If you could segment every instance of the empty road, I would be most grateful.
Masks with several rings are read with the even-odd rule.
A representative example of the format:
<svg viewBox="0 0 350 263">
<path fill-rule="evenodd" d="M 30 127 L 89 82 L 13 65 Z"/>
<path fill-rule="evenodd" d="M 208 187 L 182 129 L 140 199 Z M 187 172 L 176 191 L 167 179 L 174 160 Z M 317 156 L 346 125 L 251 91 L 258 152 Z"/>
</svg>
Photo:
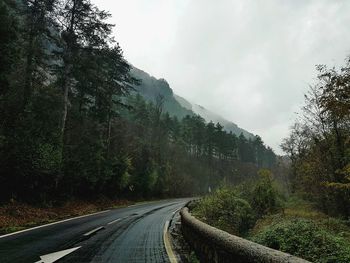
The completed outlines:
<svg viewBox="0 0 350 263">
<path fill-rule="evenodd" d="M 0 237 L 0 262 L 22 263 L 26 263 L 71 262 L 170 262 L 164 245 L 163 234 L 165 223 L 171 219 L 175 211 L 184 206 L 188 199 L 174 199 L 142 204 L 102 212 L 92 215 L 78 218 L 50 225 L 11 235 Z"/>
</svg>

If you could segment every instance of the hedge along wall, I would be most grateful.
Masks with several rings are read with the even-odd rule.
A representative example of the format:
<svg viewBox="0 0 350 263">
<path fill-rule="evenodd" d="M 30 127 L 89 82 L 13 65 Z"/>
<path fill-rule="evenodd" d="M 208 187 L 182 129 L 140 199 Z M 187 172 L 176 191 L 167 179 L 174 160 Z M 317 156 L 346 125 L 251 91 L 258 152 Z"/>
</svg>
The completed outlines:
<svg viewBox="0 0 350 263">
<path fill-rule="evenodd" d="M 224 263 L 228 262 L 233 263 L 311 263 L 305 260 L 261 245 L 233 235 L 213 227 L 202 222 L 190 215 L 188 208 L 184 207 L 181 211 L 181 226 L 183 235 L 186 240 L 193 248 L 202 263 Z"/>
</svg>

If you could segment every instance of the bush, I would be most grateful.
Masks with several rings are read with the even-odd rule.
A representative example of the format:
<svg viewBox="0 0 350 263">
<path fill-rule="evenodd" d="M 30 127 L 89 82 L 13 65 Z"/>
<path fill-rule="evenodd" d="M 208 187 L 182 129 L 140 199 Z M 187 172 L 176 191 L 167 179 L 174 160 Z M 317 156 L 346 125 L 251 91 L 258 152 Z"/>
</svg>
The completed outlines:
<svg viewBox="0 0 350 263">
<path fill-rule="evenodd" d="M 258 173 L 260 178 L 253 188 L 251 195 L 249 199 L 251 206 L 255 212 L 257 217 L 262 217 L 262 216 L 276 211 L 279 206 L 278 201 L 278 193 L 276 189 L 273 185 L 272 179 L 272 175 L 270 171 L 266 169 L 261 169 Z"/>
<path fill-rule="evenodd" d="M 212 194 L 204 198 L 198 202 L 193 211 L 195 215 L 209 224 L 213 226 L 234 234 L 240 235 L 245 234 L 254 223 L 254 216 L 253 211 L 251 207 L 248 202 L 236 196 L 235 192 L 231 189 L 223 188 L 219 189 Z"/>
<path fill-rule="evenodd" d="M 343 238 L 332 234 L 312 221 L 304 219 L 283 219 L 276 223 L 268 226 L 254 237 L 253 236 L 252 240 L 263 245 L 292 254 L 317 263 L 350 263 L 350 244 Z"/>
</svg>

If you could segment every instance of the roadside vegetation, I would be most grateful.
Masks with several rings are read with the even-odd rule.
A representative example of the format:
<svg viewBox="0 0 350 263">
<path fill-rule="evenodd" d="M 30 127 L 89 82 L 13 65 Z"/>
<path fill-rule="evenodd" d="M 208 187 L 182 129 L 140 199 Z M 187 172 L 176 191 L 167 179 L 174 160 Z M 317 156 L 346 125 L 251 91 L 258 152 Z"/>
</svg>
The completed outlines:
<svg viewBox="0 0 350 263">
<path fill-rule="evenodd" d="M 348 220 L 344 220 L 328 216 L 317 209 L 314 204 L 294 196 L 288 199 L 284 204 L 283 210 L 279 213 L 268 215 L 258 220 L 253 228 L 248 235 L 248 239 L 266 246 L 289 253 L 308 260 L 312 262 L 335 262 L 343 263 L 350 262 L 350 225 Z"/>
<path fill-rule="evenodd" d="M 246 200 L 239 198 L 235 192 L 231 190 L 226 188 L 221 188 L 223 189 L 218 189 L 215 193 L 204 198 L 197 203 L 192 212 L 195 216 L 205 221 L 209 224 L 216 227 L 235 234 L 239 235 L 243 234 L 248 231 L 253 224 L 254 216 L 253 211 L 250 205 Z"/>
<path fill-rule="evenodd" d="M 245 236 L 254 225 L 257 219 L 265 214 L 270 213 L 279 209 L 279 202 L 277 192 L 272 184 L 271 174 L 267 169 L 259 170 L 259 178 L 257 181 L 247 182 L 236 187 L 229 187 L 225 186 L 216 190 L 213 194 L 207 196 L 200 200 L 195 206 L 193 210 L 194 215 L 205 221 L 209 224 L 236 235 Z"/>
<path fill-rule="evenodd" d="M 310 87 L 310 91 L 305 96 L 305 103 L 299 116 L 292 128 L 289 137 L 284 140 L 281 146 L 288 156 L 291 162 L 289 176 L 291 184 L 290 190 L 293 192 L 300 192 L 305 199 L 315 203 L 320 210 L 327 214 L 346 219 L 350 219 L 350 57 L 348 57 L 345 65 L 339 70 L 322 66 L 317 67 L 319 73 L 316 84 Z"/>
<path fill-rule="evenodd" d="M 198 201 L 191 212 L 199 219 L 209 224 L 232 234 L 237 235 L 261 244 L 314 262 L 337 262 L 341 263 L 350 262 L 350 226 L 349 221 L 331 217 L 325 214 L 316 208 L 315 204 L 294 195 L 287 198 L 278 193 L 277 188 L 268 171 L 260 172 L 260 177 L 258 181 L 244 184 L 236 187 L 223 187 L 218 189 L 213 193 Z"/>
</svg>

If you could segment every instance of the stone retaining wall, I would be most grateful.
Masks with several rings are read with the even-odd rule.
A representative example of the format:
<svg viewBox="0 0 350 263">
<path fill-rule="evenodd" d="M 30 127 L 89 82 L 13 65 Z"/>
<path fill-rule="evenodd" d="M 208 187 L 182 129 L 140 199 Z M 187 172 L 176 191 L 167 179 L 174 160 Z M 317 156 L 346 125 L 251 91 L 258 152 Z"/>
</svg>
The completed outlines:
<svg viewBox="0 0 350 263">
<path fill-rule="evenodd" d="M 202 263 L 265 263 L 309 263 L 311 262 L 293 256 L 258 244 L 233 235 L 208 225 L 200 221 L 191 215 L 187 207 L 184 207 L 181 211 L 181 226 L 183 235 L 186 240 L 193 248 Z"/>
</svg>

